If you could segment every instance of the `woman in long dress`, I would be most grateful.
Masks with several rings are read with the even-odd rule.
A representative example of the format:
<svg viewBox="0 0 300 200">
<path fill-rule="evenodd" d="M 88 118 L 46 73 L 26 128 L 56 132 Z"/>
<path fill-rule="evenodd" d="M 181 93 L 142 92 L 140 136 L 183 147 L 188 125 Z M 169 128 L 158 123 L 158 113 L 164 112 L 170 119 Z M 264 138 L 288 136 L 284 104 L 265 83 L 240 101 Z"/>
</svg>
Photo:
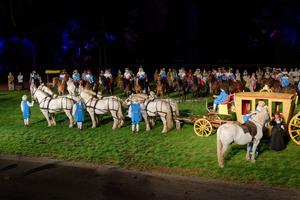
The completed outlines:
<svg viewBox="0 0 300 200">
<path fill-rule="evenodd" d="M 270 150 L 274 150 L 278 151 L 282 150 L 286 147 L 284 139 L 286 129 L 285 131 L 285 128 L 283 122 L 283 120 L 279 113 L 275 113 L 274 119 L 270 122 L 270 125 L 273 126 L 271 133 L 271 139 L 269 148 Z"/>
</svg>

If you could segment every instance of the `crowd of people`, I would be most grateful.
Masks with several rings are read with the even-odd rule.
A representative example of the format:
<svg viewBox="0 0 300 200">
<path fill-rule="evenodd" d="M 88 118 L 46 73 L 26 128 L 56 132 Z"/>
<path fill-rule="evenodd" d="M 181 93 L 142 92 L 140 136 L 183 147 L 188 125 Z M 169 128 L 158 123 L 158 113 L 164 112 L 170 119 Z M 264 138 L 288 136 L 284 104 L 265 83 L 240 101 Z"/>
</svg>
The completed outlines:
<svg viewBox="0 0 300 200">
<path fill-rule="evenodd" d="M 199 84 L 209 84 L 209 76 L 213 75 L 217 80 L 222 81 L 235 82 L 240 81 L 244 83 L 245 87 L 252 91 L 257 91 L 259 83 L 261 85 L 263 80 L 274 80 L 279 82 L 282 88 L 292 85 L 296 85 L 299 91 L 300 89 L 299 81 L 300 79 L 300 69 L 292 68 L 289 71 L 285 68 L 271 68 L 267 67 L 263 69 L 259 68 L 259 69 L 250 73 L 246 70 L 241 71 L 238 69 L 234 70 L 230 67 L 226 69 L 225 67 L 206 69 L 202 69 L 198 68 L 194 70 L 182 67 L 178 71 L 174 68 L 169 68 L 167 71 L 164 67 L 154 72 L 153 80 L 157 81 L 158 77 L 163 82 L 168 82 L 174 85 L 177 79 L 182 80 L 189 91 L 194 77 Z M 81 80 L 89 83 L 92 88 L 96 81 L 99 82 L 108 81 L 111 85 L 115 79 L 109 68 L 105 70 L 100 70 L 96 77 L 91 70 L 85 70 L 80 74 L 78 70 L 74 70 L 71 75 L 65 70 L 61 70 L 59 78 L 62 82 L 66 76 L 72 78 L 76 86 L 78 86 Z M 115 77 L 115 78 L 124 79 L 128 81 L 140 80 L 144 82 L 150 82 L 149 77 L 141 65 L 134 74 L 133 69 L 125 68 L 123 73 L 120 69 Z M 11 71 L 8 75 L 8 90 L 16 90 L 15 83 L 17 79 L 17 83 L 18 89 L 24 89 L 24 78 L 21 72 L 18 75 L 16 80 Z M 33 80 L 41 83 L 41 78 L 35 70 L 30 75 L 29 81 Z M 97 80 L 94 78 L 97 77 Z"/>
</svg>

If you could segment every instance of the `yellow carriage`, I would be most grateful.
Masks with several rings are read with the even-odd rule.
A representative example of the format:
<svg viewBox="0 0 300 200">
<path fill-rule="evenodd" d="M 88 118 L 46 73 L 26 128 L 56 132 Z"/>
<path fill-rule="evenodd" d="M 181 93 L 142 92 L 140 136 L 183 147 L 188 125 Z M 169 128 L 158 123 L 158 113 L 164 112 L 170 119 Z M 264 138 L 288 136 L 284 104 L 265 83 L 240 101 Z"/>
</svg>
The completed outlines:
<svg viewBox="0 0 300 200">
<path fill-rule="evenodd" d="M 300 111 L 294 117 L 293 115 L 296 105 L 298 98 L 297 94 L 277 93 L 261 92 L 243 92 L 234 94 L 234 104 L 230 101 L 219 105 L 218 113 L 215 113 L 210 111 L 211 106 L 208 102 L 206 105 L 208 112 L 207 116 L 199 117 L 196 116 L 187 118 L 179 118 L 179 120 L 194 123 L 194 132 L 199 136 L 207 136 L 211 135 L 213 128 L 217 128 L 221 125 L 229 121 L 235 120 L 233 118 L 225 120 L 219 116 L 229 116 L 234 113 L 238 122 L 242 123 L 244 115 L 255 111 L 258 101 L 264 101 L 269 108 L 270 117 L 274 117 L 273 116 L 275 112 L 279 112 L 282 116 L 285 122 L 288 126 L 288 132 L 291 138 L 296 144 L 300 145 Z"/>
<path fill-rule="evenodd" d="M 242 123 L 243 116 L 249 112 L 255 111 L 256 107 L 258 101 L 265 101 L 266 105 L 268 105 L 270 113 L 270 117 L 273 117 L 275 112 L 279 112 L 282 116 L 285 122 L 288 126 L 288 132 L 291 138 L 296 144 L 300 145 L 300 112 L 293 116 L 295 108 L 297 103 L 298 97 L 296 94 L 279 93 L 259 92 L 244 92 L 235 94 L 234 103 L 236 108 L 236 112 L 237 120 Z"/>
</svg>

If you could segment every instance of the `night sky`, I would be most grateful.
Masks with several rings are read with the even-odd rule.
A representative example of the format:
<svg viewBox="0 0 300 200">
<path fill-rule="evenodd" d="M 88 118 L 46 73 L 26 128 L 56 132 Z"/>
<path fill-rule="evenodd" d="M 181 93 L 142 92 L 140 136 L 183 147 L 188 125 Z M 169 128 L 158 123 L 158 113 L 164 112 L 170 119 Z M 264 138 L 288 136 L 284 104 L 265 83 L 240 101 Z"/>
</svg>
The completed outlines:
<svg viewBox="0 0 300 200">
<path fill-rule="evenodd" d="M 276 0 L 260 1 L 240 1 L 240 3 L 230 3 L 226 1 L 168 0 L 122 1 L 111 0 L 107 1 L 97 1 L 87 0 L 83 1 L 37 0 L 2 0 L 0 4 L 0 68 L 2 73 L 10 70 L 17 71 L 26 69 L 28 71 L 34 68 L 43 69 L 52 67 L 56 68 L 95 67 L 112 65 L 122 67 L 139 64 L 160 66 L 170 64 L 255 64 L 262 63 L 295 64 L 300 62 L 299 30 L 300 26 L 300 4 L 293 2 Z"/>
</svg>

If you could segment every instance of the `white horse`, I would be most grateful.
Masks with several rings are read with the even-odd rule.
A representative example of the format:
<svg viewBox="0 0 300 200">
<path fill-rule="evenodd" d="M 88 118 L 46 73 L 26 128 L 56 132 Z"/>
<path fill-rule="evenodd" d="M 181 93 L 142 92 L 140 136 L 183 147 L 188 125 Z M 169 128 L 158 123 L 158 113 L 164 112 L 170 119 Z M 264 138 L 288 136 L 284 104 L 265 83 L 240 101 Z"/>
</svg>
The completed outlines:
<svg viewBox="0 0 300 200">
<path fill-rule="evenodd" d="M 69 78 L 67 82 L 67 89 L 70 95 L 75 95 L 76 93 L 76 87 L 72 78 Z"/>
<path fill-rule="evenodd" d="M 162 133 L 166 133 L 174 127 L 173 112 L 173 110 L 170 103 L 169 102 L 154 98 L 152 99 L 147 97 L 149 96 L 143 94 L 139 94 L 137 95 L 130 95 L 125 101 L 129 106 L 132 102 L 134 97 L 135 98 L 139 98 L 141 103 L 141 113 L 146 125 L 146 131 L 150 131 L 151 128 L 150 123 L 153 127 L 154 123 L 154 117 L 155 117 L 159 116 L 161 119 L 163 123 L 163 128 Z"/>
<path fill-rule="evenodd" d="M 270 119 L 268 108 L 269 107 L 265 106 L 260 111 L 249 120 L 252 122 L 256 125 L 257 130 L 257 134 L 253 137 L 249 132 L 245 133 L 243 129 L 237 124 L 233 123 L 227 123 L 223 125 L 220 126 L 217 131 L 217 154 L 219 166 L 222 168 L 224 167 L 224 154 L 227 149 L 232 142 L 237 143 L 235 144 L 243 145 L 247 144 L 247 148 L 246 159 L 250 161 L 250 148 L 249 143 L 253 142 L 252 152 L 255 152 L 258 145 L 263 135 L 263 127 Z M 253 153 L 251 158 L 252 162 L 255 162 L 255 153 Z"/>
<path fill-rule="evenodd" d="M 80 88 L 79 90 L 80 94 L 86 105 L 86 109 L 90 115 L 92 122 L 92 128 L 96 128 L 98 121 L 98 119 L 96 115 L 102 115 L 106 113 L 110 112 L 112 116 L 114 121 L 112 129 L 114 129 L 122 127 L 124 123 L 124 118 L 122 110 L 122 106 L 121 102 L 114 98 L 106 98 L 100 99 L 96 97 L 95 96 L 93 92 Z"/>
<path fill-rule="evenodd" d="M 59 97 L 53 98 L 43 91 L 39 89 L 33 84 L 31 84 L 30 89 L 32 97 L 32 99 L 36 100 L 38 103 L 41 111 L 45 117 L 48 123 L 49 128 L 51 125 L 55 126 L 56 124 L 55 117 L 55 113 L 63 110 L 66 114 L 70 121 L 69 126 L 70 128 L 73 127 L 74 122 L 72 114 L 72 110 L 74 103 L 75 102 L 71 99 L 66 97 Z"/>
</svg>

